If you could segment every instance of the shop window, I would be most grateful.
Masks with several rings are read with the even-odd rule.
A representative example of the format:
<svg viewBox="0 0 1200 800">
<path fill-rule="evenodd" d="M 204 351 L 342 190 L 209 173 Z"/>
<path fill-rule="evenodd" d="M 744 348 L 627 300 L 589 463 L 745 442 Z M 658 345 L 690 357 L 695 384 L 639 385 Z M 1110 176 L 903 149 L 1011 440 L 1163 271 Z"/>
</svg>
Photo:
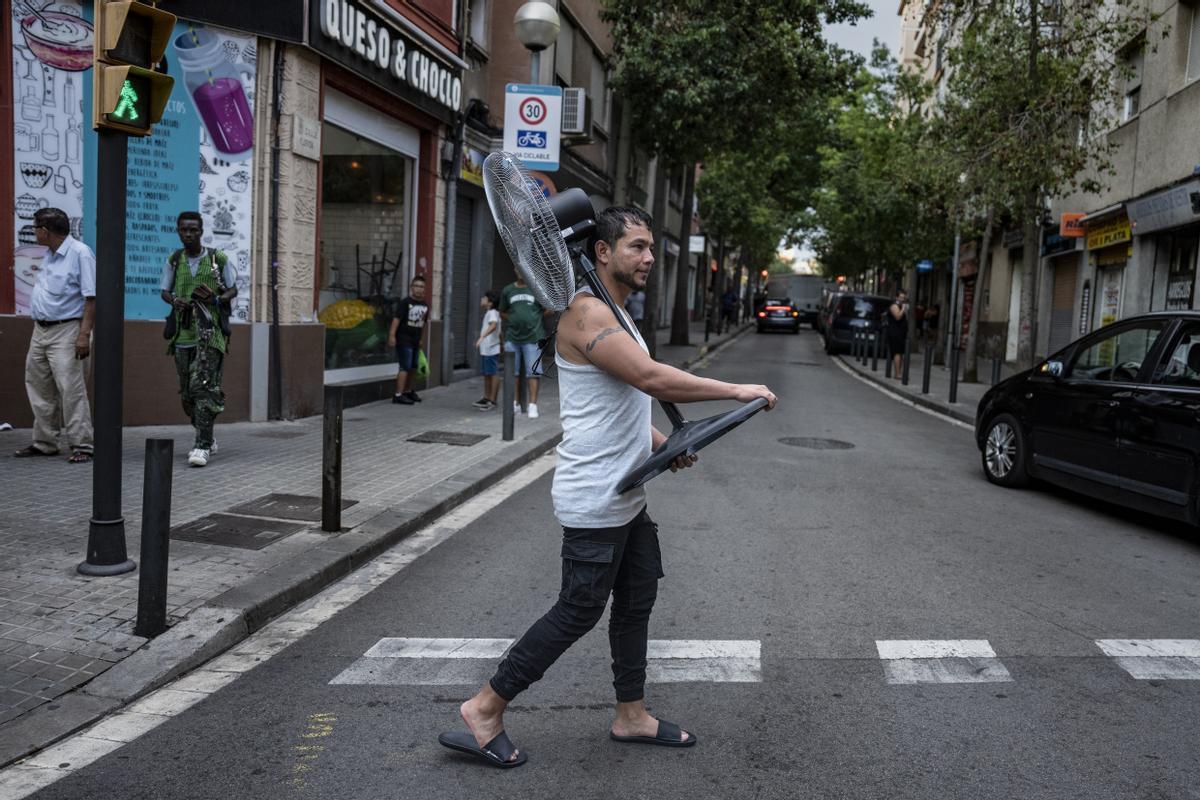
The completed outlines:
<svg viewBox="0 0 1200 800">
<path fill-rule="evenodd" d="M 1171 244 L 1165 309 L 1170 310 L 1184 310 L 1192 308 L 1198 245 L 1200 245 L 1200 236 L 1193 235 L 1172 237 Z"/>
<path fill-rule="evenodd" d="M 407 290 L 406 275 L 413 161 L 397 151 L 325 122 L 322 139 L 322 184 L 320 230 L 320 276 L 318 318 L 326 327 L 326 370 L 391 363 L 392 354 L 385 345 L 392 311 Z"/>
</svg>

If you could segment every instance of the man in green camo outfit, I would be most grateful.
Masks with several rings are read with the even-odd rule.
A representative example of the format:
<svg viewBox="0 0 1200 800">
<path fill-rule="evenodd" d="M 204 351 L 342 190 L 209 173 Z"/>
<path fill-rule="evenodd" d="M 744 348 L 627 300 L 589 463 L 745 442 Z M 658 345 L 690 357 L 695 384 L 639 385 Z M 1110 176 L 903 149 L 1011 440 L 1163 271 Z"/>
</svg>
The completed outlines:
<svg viewBox="0 0 1200 800">
<path fill-rule="evenodd" d="M 183 247 L 172 254 L 164 269 L 161 285 L 162 299 L 173 306 L 175 330 L 167 352 L 175 358 L 183 408 L 196 431 L 194 447 L 188 454 L 189 465 L 205 467 L 217 448 L 212 436 L 216 416 L 224 410 L 224 395 L 220 385 L 227 340 L 220 326 L 220 308 L 227 305 L 237 294 L 236 275 L 223 251 L 202 247 L 203 221 L 199 212 L 185 211 L 177 217 L 177 232 Z"/>
</svg>

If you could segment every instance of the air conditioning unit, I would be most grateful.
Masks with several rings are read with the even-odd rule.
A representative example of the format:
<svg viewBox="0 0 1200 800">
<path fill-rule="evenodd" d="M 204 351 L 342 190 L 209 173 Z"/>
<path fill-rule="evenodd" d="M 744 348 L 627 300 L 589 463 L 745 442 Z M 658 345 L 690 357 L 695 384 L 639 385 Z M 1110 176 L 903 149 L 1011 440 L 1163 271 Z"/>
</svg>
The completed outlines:
<svg viewBox="0 0 1200 800">
<path fill-rule="evenodd" d="M 561 134 L 565 137 L 572 138 L 589 137 L 591 132 L 591 113 L 590 102 L 585 89 L 576 87 L 569 87 L 563 89 Z"/>
</svg>

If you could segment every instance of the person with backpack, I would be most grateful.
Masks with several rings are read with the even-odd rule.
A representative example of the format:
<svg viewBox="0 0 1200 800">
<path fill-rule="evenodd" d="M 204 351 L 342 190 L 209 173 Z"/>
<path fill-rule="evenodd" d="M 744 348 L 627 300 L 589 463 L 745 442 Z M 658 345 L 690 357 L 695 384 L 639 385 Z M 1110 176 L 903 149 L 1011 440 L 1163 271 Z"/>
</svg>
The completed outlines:
<svg viewBox="0 0 1200 800">
<path fill-rule="evenodd" d="M 224 394 L 221 388 L 222 369 L 230 335 L 229 320 L 230 302 L 237 296 L 236 275 L 224 251 L 202 246 L 203 220 L 198 211 L 184 211 L 177 216 L 177 233 L 183 247 L 173 252 L 165 266 L 160 288 L 162 299 L 173 307 L 163 335 L 169 340 L 167 354 L 174 356 L 183 409 L 195 429 L 194 448 L 188 453 L 188 463 L 195 467 L 205 467 L 216 450 L 213 431 L 215 419 L 224 409 Z"/>
</svg>

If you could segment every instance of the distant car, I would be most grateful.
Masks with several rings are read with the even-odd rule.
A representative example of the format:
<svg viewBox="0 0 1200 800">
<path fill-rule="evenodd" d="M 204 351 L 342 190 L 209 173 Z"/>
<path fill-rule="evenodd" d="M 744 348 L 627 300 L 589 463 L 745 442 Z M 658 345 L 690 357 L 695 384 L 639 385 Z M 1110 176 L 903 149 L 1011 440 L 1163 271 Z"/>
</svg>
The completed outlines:
<svg viewBox="0 0 1200 800">
<path fill-rule="evenodd" d="M 757 333 L 763 333 L 769 330 L 786 330 L 798 335 L 801 326 L 800 311 L 794 307 L 789 298 L 768 298 L 765 303 L 756 313 Z"/>
<path fill-rule="evenodd" d="M 836 296 L 829 309 L 825 314 L 821 329 L 824 339 L 826 353 L 834 354 L 851 351 L 855 333 L 865 333 L 876 334 L 881 330 L 881 321 L 892 301 L 887 297 L 862 293 L 843 293 Z"/>
<path fill-rule="evenodd" d="M 986 478 L 993 483 L 1010 487 L 1023 486 L 1033 477 L 1091 496 L 1162 516 L 1200 524 L 1200 312 L 1177 311 L 1150 314 L 1119 321 L 1074 342 L 1040 365 L 997 384 L 982 397 L 976 414 L 976 437 Z"/>
<path fill-rule="evenodd" d="M 824 337 L 824 330 L 831 312 L 836 305 L 837 301 L 844 292 L 839 289 L 834 290 L 826 290 L 822 297 L 818 308 L 816 321 L 813 325 L 820 334 Z"/>
</svg>

